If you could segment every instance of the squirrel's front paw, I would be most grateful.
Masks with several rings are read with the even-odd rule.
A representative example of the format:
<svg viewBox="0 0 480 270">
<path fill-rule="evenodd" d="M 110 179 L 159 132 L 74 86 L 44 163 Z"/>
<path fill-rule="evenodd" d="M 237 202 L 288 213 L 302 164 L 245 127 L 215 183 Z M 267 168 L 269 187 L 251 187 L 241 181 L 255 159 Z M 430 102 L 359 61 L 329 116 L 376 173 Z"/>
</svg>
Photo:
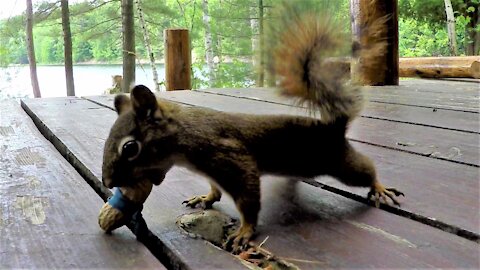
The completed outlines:
<svg viewBox="0 0 480 270">
<path fill-rule="evenodd" d="M 401 196 L 405 196 L 403 192 L 399 191 L 395 188 L 387 188 L 377 181 L 372 187 L 367 196 L 370 200 L 370 198 L 374 197 L 375 201 L 375 206 L 378 208 L 380 205 L 380 198 L 388 205 L 388 201 L 387 197 L 391 199 L 394 204 L 400 206 L 400 204 L 395 197 Z"/>
<path fill-rule="evenodd" d="M 210 199 L 211 198 L 207 195 L 198 195 L 200 196 L 195 196 L 182 202 L 182 204 L 184 204 L 188 207 L 194 208 L 198 205 L 200 204 L 203 209 L 210 209 L 215 201 Z"/>
<path fill-rule="evenodd" d="M 228 236 L 227 241 L 223 244 L 223 248 L 228 251 L 230 251 L 235 254 L 236 254 L 242 251 L 246 247 L 253 236 L 255 230 L 253 225 L 242 225 L 237 231 Z"/>
</svg>

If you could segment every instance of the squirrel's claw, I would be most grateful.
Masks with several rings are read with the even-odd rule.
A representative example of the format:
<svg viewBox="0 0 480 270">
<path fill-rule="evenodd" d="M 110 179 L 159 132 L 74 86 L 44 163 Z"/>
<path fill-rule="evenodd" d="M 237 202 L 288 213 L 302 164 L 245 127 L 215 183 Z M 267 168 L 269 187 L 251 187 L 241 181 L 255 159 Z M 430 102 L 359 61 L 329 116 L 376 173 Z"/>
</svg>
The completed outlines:
<svg viewBox="0 0 480 270">
<path fill-rule="evenodd" d="M 249 242 L 253 236 L 254 232 L 253 226 L 249 225 L 250 226 L 242 226 L 235 232 L 228 236 L 227 241 L 223 244 L 223 248 L 228 251 L 230 251 L 235 254 L 239 253 L 247 247 Z"/>
<path fill-rule="evenodd" d="M 375 196 L 374 202 L 375 200 L 375 206 L 378 208 L 380 205 L 380 199 L 382 199 L 386 204 L 390 204 L 388 202 L 387 196 L 395 205 L 400 206 L 400 204 L 396 198 L 396 197 L 401 196 L 405 196 L 403 192 L 400 191 L 395 188 L 387 188 L 383 186 L 383 185 L 379 183 L 375 183 L 367 195 L 367 198 L 370 199 Z"/>
<path fill-rule="evenodd" d="M 195 208 L 196 206 L 200 204 L 203 209 L 210 209 L 212 206 L 213 202 L 209 201 L 207 195 L 200 195 L 198 196 L 193 196 L 193 197 L 182 202 L 182 204 L 185 204 L 187 208 L 188 207 Z"/>
</svg>

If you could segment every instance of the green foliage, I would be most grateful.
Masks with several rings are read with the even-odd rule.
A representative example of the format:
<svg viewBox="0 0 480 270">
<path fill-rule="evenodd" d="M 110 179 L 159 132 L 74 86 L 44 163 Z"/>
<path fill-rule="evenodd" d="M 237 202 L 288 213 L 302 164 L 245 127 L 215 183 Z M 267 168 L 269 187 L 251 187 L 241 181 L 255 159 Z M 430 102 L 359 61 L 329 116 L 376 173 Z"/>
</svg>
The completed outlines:
<svg viewBox="0 0 480 270">
<path fill-rule="evenodd" d="M 400 16 L 406 18 L 410 18 L 431 24 L 432 25 L 444 25 L 446 20 L 445 5 L 444 0 L 399 0 L 399 10 Z M 464 10 L 467 5 L 465 0 L 451 0 L 452 4 L 453 10 L 458 12 Z"/>
<path fill-rule="evenodd" d="M 163 30 L 167 28 L 186 28 L 190 30 L 195 89 L 209 86 L 218 87 L 246 87 L 252 85 L 255 79 L 252 61 L 255 54 L 253 40 L 258 38 L 258 30 L 253 26 L 259 15 L 259 0 L 208 0 L 213 51 L 215 61 L 214 82 L 207 82 L 205 71 L 205 28 L 203 22 L 202 0 L 141 0 L 155 58 L 160 61 L 163 57 Z M 74 62 L 120 62 L 122 54 L 121 43 L 121 16 L 119 0 L 88 0 L 70 5 Z M 399 0 L 400 56 L 430 56 L 449 55 L 448 40 L 445 18 L 444 0 Z M 54 0 L 44 0 L 35 6 L 34 40 L 38 63 L 42 64 L 63 63 L 63 40 L 59 2 Z M 0 65 L 4 66 L 13 63 L 27 63 L 24 28 L 24 14 L 0 21 Z M 468 32 L 473 27 L 480 32 L 480 25 L 472 21 L 480 5 L 480 0 L 452 0 L 453 8 L 455 12 L 458 47 L 460 53 L 464 54 L 466 45 L 473 41 L 468 39 Z M 350 26 L 349 0 L 290 0 L 289 2 L 309 9 L 326 8 L 344 25 L 342 30 L 348 31 Z M 145 62 L 148 58 L 143 41 L 142 31 L 136 26 L 136 58 Z M 263 0 L 263 8 L 265 24 L 275 20 L 272 10 L 281 0 Z"/>
<path fill-rule="evenodd" d="M 399 52 L 400 56 L 405 57 L 435 56 L 444 55 L 449 55 L 447 30 L 443 28 L 437 29 L 435 27 L 431 27 L 428 23 L 409 18 L 405 19 L 399 19 Z"/>
</svg>

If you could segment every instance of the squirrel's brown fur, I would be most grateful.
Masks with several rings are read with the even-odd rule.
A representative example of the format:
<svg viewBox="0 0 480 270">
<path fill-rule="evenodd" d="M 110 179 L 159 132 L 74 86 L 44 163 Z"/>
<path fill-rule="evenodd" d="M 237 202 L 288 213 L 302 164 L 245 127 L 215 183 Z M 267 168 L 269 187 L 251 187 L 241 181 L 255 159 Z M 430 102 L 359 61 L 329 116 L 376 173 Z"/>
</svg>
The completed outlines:
<svg viewBox="0 0 480 270">
<path fill-rule="evenodd" d="M 398 204 L 395 197 L 403 193 L 391 188 L 386 188 L 378 181 L 373 162 L 353 148 L 345 137 L 347 125 L 360 111 L 362 99 L 360 89 L 347 83 L 342 74 L 322 70 L 323 60 L 342 41 L 328 18 L 319 19 L 305 15 L 291 25 L 279 42 L 280 46 L 272 50 L 276 53 L 275 69 L 280 81 L 279 88 L 289 95 L 297 96 L 308 102 L 321 113 L 321 120 L 312 118 L 278 115 L 265 116 L 225 113 L 203 108 L 187 108 L 162 100 L 157 100 L 152 92 L 144 86 L 135 86 L 131 92 L 131 99 L 122 95 L 116 97 L 115 106 L 119 115 L 111 130 L 105 145 L 103 167 L 103 182 L 106 187 L 123 186 L 147 179 L 156 184 L 160 184 L 168 170 L 175 164 L 186 166 L 211 178 L 212 182 L 211 190 L 208 195 L 194 197 L 186 201 L 187 205 L 193 207 L 199 204 L 209 207 L 221 198 L 221 189 L 232 196 L 242 217 L 240 229 L 230 237 L 226 244 L 238 249 L 252 237 L 260 208 L 260 175 L 271 174 L 305 177 L 313 177 L 321 175 L 331 175 L 347 185 L 370 187 L 370 194 L 387 201 L 387 197 Z"/>
</svg>

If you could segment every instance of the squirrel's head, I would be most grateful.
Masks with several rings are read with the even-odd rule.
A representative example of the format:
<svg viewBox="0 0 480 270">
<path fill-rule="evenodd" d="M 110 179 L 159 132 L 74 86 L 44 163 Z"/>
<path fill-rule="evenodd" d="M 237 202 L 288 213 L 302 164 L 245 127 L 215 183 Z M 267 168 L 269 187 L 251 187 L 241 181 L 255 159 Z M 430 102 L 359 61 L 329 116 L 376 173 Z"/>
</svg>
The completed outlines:
<svg viewBox="0 0 480 270">
<path fill-rule="evenodd" d="M 154 94 L 146 86 L 138 85 L 132 89 L 130 98 L 125 95 L 116 95 L 114 103 L 118 116 L 105 143 L 102 170 L 102 180 L 104 185 L 109 188 L 121 186 L 128 186 L 140 181 L 148 180 L 155 184 L 159 185 L 172 165 L 170 156 L 172 147 L 175 141 L 176 126 L 169 110 L 159 104 Z"/>
</svg>

